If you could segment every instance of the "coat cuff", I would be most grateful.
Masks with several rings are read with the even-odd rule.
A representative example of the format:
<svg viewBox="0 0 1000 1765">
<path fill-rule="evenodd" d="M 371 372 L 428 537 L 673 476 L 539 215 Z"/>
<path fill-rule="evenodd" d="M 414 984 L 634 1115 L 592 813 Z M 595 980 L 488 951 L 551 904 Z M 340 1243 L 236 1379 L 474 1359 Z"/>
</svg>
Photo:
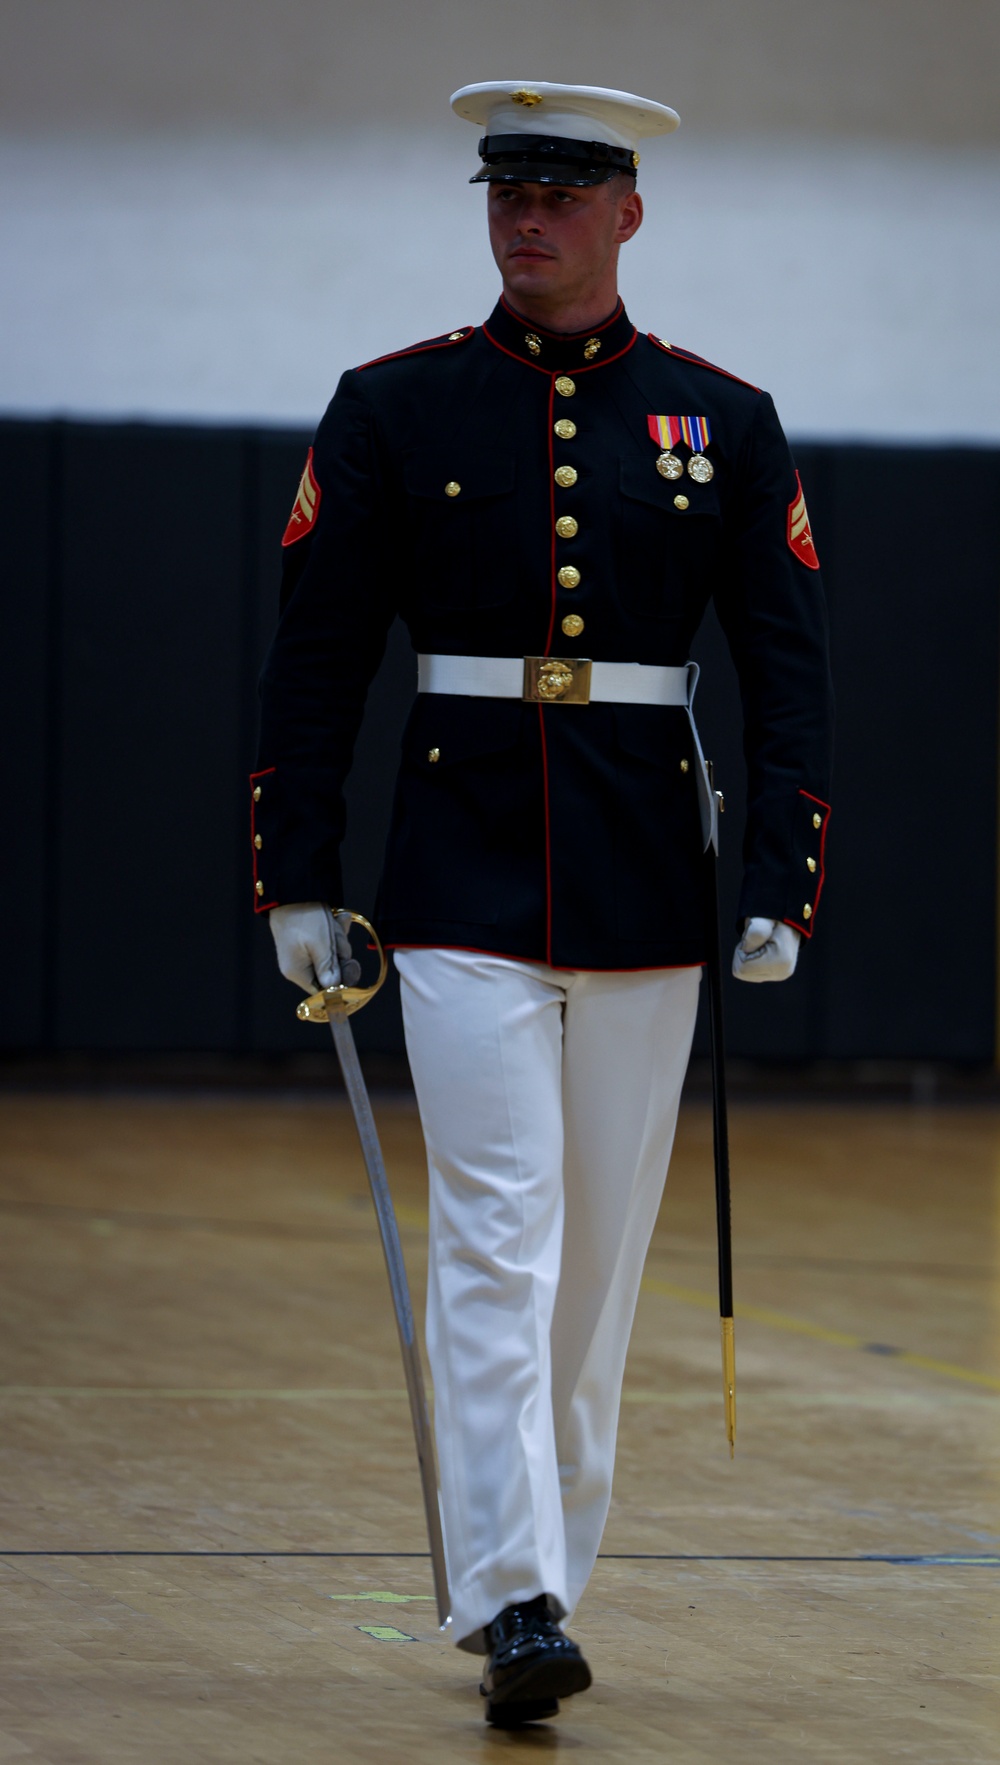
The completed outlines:
<svg viewBox="0 0 1000 1765">
<path fill-rule="evenodd" d="M 793 820 L 792 868 L 783 920 L 807 938 L 811 937 L 825 878 L 825 845 L 831 806 L 809 792 L 799 790 Z"/>
<path fill-rule="evenodd" d="M 741 930 L 746 919 L 760 917 L 788 923 L 808 939 L 812 934 L 825 876 L 825 848 L 830 806 L 815 794 L 801 789 L 761 803 L 751 814 L 748 830 L 747 848 L 750 853 L 738 907 L 737 930 Z"/>
<path fill-rule="evenodd" d="M 319 846 L 315 830 L 320 821 L 311 794 L 300 804 L 295 789 L 282 788 L 277 768 L 271 767 L 250 774 L 251 840 L 255 913 L 262 914 L 279 905 L 307 901 L 325 901 L 332 905 L 341 905 L 342 881 L 335 843 L 330 836 Z"/>
</svg>

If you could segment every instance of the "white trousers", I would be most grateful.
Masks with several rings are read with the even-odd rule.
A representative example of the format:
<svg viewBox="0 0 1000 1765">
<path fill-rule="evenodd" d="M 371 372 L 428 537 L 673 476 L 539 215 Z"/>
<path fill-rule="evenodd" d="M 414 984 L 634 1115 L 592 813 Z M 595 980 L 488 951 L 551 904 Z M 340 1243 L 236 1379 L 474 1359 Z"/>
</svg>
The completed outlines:
<svg viewBox="0 0 1000 1765">
<path fill-rule="evenodd" d="M 397 950 L 407 1047 L 428 1153 L 430 1184 L 430 1251 L 427 1344 L 433 1382 L 445 1538 L 456 1641 L 473 1652 L 484 1650 L 483 1627 L 506 1605 L 547 1594 L 558 1615 L 572 1612 L 593 1570 L 610 1500 L 622 1376 L 645 1256 L 661 1200 L 694 1025 L 700 968 L 623 973 L 563 972 L 538 964 L 444 949 Z"/>
</svg>

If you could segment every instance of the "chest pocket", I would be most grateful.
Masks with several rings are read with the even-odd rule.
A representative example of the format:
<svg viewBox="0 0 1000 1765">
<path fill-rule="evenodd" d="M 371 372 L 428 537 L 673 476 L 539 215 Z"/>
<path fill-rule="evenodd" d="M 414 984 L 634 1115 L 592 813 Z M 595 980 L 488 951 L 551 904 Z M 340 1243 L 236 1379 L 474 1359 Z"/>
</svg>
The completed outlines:
<svg viewBox="0 0 1000 1765">
<path fill-rule="evenodd" d="M 648 459 L 623 459 L 620 464 L 620 492 L 616 541 L 617 583 L 619 598 L 628 612 L 655 619 L 681 618 L 693 600 L 700 605 L 709 591 L 722 548 L 723 526 L 717 483 L 698 484 L 685 472 L 682 478 L 668 481 L 659 474 L 651 448 Z M 677 498 L 686 499 L 687 506 L 677 507 Z"/>
<path fill-rule="evenodd" d="M 515 516 L 516 459 L 512 451 L 477 452 L 469 459 L 466 444 L 448 452 L 412 454 L 403 463 L 408 552 L 413 561 L 413 577 L 404 587 L 427 611 L 496 608 L 512 598 L 516 591 L 520 562 L 519 538 Z"/>
</svg>

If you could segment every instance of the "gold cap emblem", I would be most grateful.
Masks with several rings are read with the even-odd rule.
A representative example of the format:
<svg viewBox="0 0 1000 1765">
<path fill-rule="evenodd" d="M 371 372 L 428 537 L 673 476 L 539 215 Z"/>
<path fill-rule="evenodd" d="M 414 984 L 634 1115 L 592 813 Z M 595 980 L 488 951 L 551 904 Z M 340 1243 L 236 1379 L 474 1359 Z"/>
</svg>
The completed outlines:
<svg viewBox="0 0 1000 1765">
<path fill-rule="evenodd" d="M 513 103 L 528 107 L 532 107 L 542 103 L 543 99 L 542 95 L 529 89 L 520 89 L 509 94 Z"/>
</svg>

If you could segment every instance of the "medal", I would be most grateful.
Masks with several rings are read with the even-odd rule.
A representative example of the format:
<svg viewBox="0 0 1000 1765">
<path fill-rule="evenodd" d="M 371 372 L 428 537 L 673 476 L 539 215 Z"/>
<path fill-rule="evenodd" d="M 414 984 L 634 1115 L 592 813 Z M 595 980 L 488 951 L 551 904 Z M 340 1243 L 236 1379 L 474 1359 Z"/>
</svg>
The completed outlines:
<svg viewBox="0 0 1000 1765">
<path fill-rule="evenodd" d="M 650 414 L 647 419 L 649 435 L 663 450 L 656 460 L 656 469 L 666 479 L 675 481 L 683 475 L 684 463 L 674 449 L 681 441 L 692 451 L 687 463 L 687 473 L 698 484 L 708 484 L 714 476 L 714 466 L 705 453 L 711 439 L 711 426 L 707 416 L 679 416 Z"/>
<path fill-rule="evenodd" d="M 669 480 L 675 480 L 681 477 L 684 469 L 682 459 L 671 451 L 664 451 L 657 457 L 656 464 L 657 471 L 665 478 Z"/>
</svg>

